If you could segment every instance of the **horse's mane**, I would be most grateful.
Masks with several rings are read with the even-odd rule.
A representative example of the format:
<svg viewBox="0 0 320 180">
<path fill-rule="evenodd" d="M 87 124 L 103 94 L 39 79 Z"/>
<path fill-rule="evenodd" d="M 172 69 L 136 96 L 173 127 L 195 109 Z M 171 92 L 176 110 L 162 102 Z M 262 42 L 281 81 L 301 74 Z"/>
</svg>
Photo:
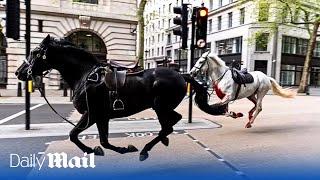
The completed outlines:
<svg viewBox="0 0 320 180">
<path fill-rule="evenodd" d="M 221 66 L 226 66 L 225 62 L 219 57 L 218 56 L 218 55 L 214 53 L 210 53 L 209 56 L 210 58 L 215 59 L 217 63 Z"/>
<path fill-rule="evenodd" d="M 56 47 L 57 48 L 63 48 L 70 53 L 78 54 L 80 58 L 81 56 L 82 58 L 80 59 L 85 59 L 87 61 L 91 60 L 92 61 L 96 63 L 100 62 L 99 61 L 93 54 L 89 52 L 82 48 L 77 47 L 76 45 L 69 41 L 65 39 L 59 39 L 51 38 L 52 46 Z"/>
</svg>

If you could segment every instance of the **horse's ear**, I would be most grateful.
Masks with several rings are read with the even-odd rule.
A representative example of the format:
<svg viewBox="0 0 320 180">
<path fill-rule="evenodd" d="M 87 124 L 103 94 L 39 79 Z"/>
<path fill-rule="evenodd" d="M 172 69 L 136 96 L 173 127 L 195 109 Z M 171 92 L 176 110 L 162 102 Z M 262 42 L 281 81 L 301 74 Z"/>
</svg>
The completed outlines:
<svg viewBox="0 0 320 180">
<path fill-rule="evenodd" d="M 44 41 L 40 42 L 42 43 L 40 44 L 44 46 L 49 44 L 50 42 L 50 40 L 51 38 L 49 34 L 42 40 Z"/>
<path fill-rule="evenodd" d="M 203 59 L 204 58 L 205 58 L 209 55 L 210 51 L 208 51 L 202 54 Z"/>
</svg>

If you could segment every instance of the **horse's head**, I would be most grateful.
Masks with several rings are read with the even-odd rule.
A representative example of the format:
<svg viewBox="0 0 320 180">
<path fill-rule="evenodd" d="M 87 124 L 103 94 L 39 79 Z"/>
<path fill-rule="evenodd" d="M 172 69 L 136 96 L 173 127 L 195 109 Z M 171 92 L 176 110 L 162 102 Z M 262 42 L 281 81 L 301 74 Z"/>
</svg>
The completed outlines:
<svg viewBox="0 0 320 180">
<path fill-rule="evenodd" d="M 195 77 L 200 74 L 202 74 L 206 72 L 207 72 L 208 68 L 208 64 L 207 62 L 209 53 L 211 52 L 209 51 L 204 53 L 203 53 L 201 57 L 198 60 L 190 71 L 191 72 L 189 72 L 191 76 Z"/>
<path fill-rule="evenodd" d="M 206 52 L 201 56 L 195 64 L 193 68 L 191 69 L 190 74 L 194 77 L 199 75 L 200 74 L 209 74 L 209 71 L 214 71 L 215 68 L 219 68 L 224 67 L 226 66 L 224 61 L 220 58 L 219 58 L 217 54 L 210 52 Z"/>
<path fill-rule="evenodd" d="M 19 80 L 25 81 L 32 76 L 43 76 L 45 71 L 52 69 L 48 60 L 47 52 L 50 45 L 53 40 L 49 35 L 39 44 L 39 46 L 32 50 L 26 60 L 24 60 L 23 64 L 19 67 L 15 73 Z"/>
</svg>

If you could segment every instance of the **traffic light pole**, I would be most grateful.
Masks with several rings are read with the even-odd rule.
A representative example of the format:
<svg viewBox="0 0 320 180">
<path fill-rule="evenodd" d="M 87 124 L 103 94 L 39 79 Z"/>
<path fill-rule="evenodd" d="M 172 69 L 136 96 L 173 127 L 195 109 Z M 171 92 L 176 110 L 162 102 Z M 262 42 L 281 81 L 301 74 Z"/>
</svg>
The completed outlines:
<svg viewBox="0 0 320 180">
<path fill-rule="evenodd" d="M 197 9 L 198 8 L 194 7 L 192 13 L 191 22 L 192 20 L 192 30 L 191 35 L 190 52 L 191 57 L 190 60 L 190 70 L 192 66 L 193 68 L 194 63 L 194 59 L 195 43 L 194 45 L 195 37 L 195 29 L 196 15 Z M 190 83 L 189 90 L 189 110 L 188 123 L 192 123 L 192 112 L 193 100 L 193 96 L 192 87 Z"/>
<path fill-rule="evenodd" d="M 26 46 L 26 59 L 29 55 L 30 51 L 30 29 L 31 11 L 31 0 L 25 0 L 26 12 L 26 32 L 25 36 Z M 25 117 L 25 128 L 26 130 L 30 130 L 30 94 L 28 86 L 28 81 L 26 81 L 25 86 L 25 112 L 26 110 Z"/>
</svg>

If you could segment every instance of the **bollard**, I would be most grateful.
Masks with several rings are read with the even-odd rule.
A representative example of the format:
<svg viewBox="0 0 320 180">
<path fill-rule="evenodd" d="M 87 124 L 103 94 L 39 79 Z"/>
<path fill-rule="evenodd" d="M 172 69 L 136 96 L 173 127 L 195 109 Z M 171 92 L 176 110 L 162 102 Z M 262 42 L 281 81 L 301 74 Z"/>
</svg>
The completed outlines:
<svg viewBox="0 0 320 180">
<path fill-rule="evenodd" d="M 63 97 L 67 97 L 68 96 L 67 89 L 67 84 L 65 83 L 63 83 Z"/>
<path fill-rule="evenodd" d="M 70 102 L 74 101 L 73 100 L 73 92 L 71 88 L 70 89 Z"/>
<path fill-rule="evenodd" d="M 22 86 L 21 82 L 18 82 L 17 91 L 17 97 L 22 97 Z"/>
<path fill-rule="evenodd" d="M 41 87 L 40 87 L 42 91 L 41 96 L 41 97 L 45 96 L 45 83 L 41 83 Z"/>
</svg>

